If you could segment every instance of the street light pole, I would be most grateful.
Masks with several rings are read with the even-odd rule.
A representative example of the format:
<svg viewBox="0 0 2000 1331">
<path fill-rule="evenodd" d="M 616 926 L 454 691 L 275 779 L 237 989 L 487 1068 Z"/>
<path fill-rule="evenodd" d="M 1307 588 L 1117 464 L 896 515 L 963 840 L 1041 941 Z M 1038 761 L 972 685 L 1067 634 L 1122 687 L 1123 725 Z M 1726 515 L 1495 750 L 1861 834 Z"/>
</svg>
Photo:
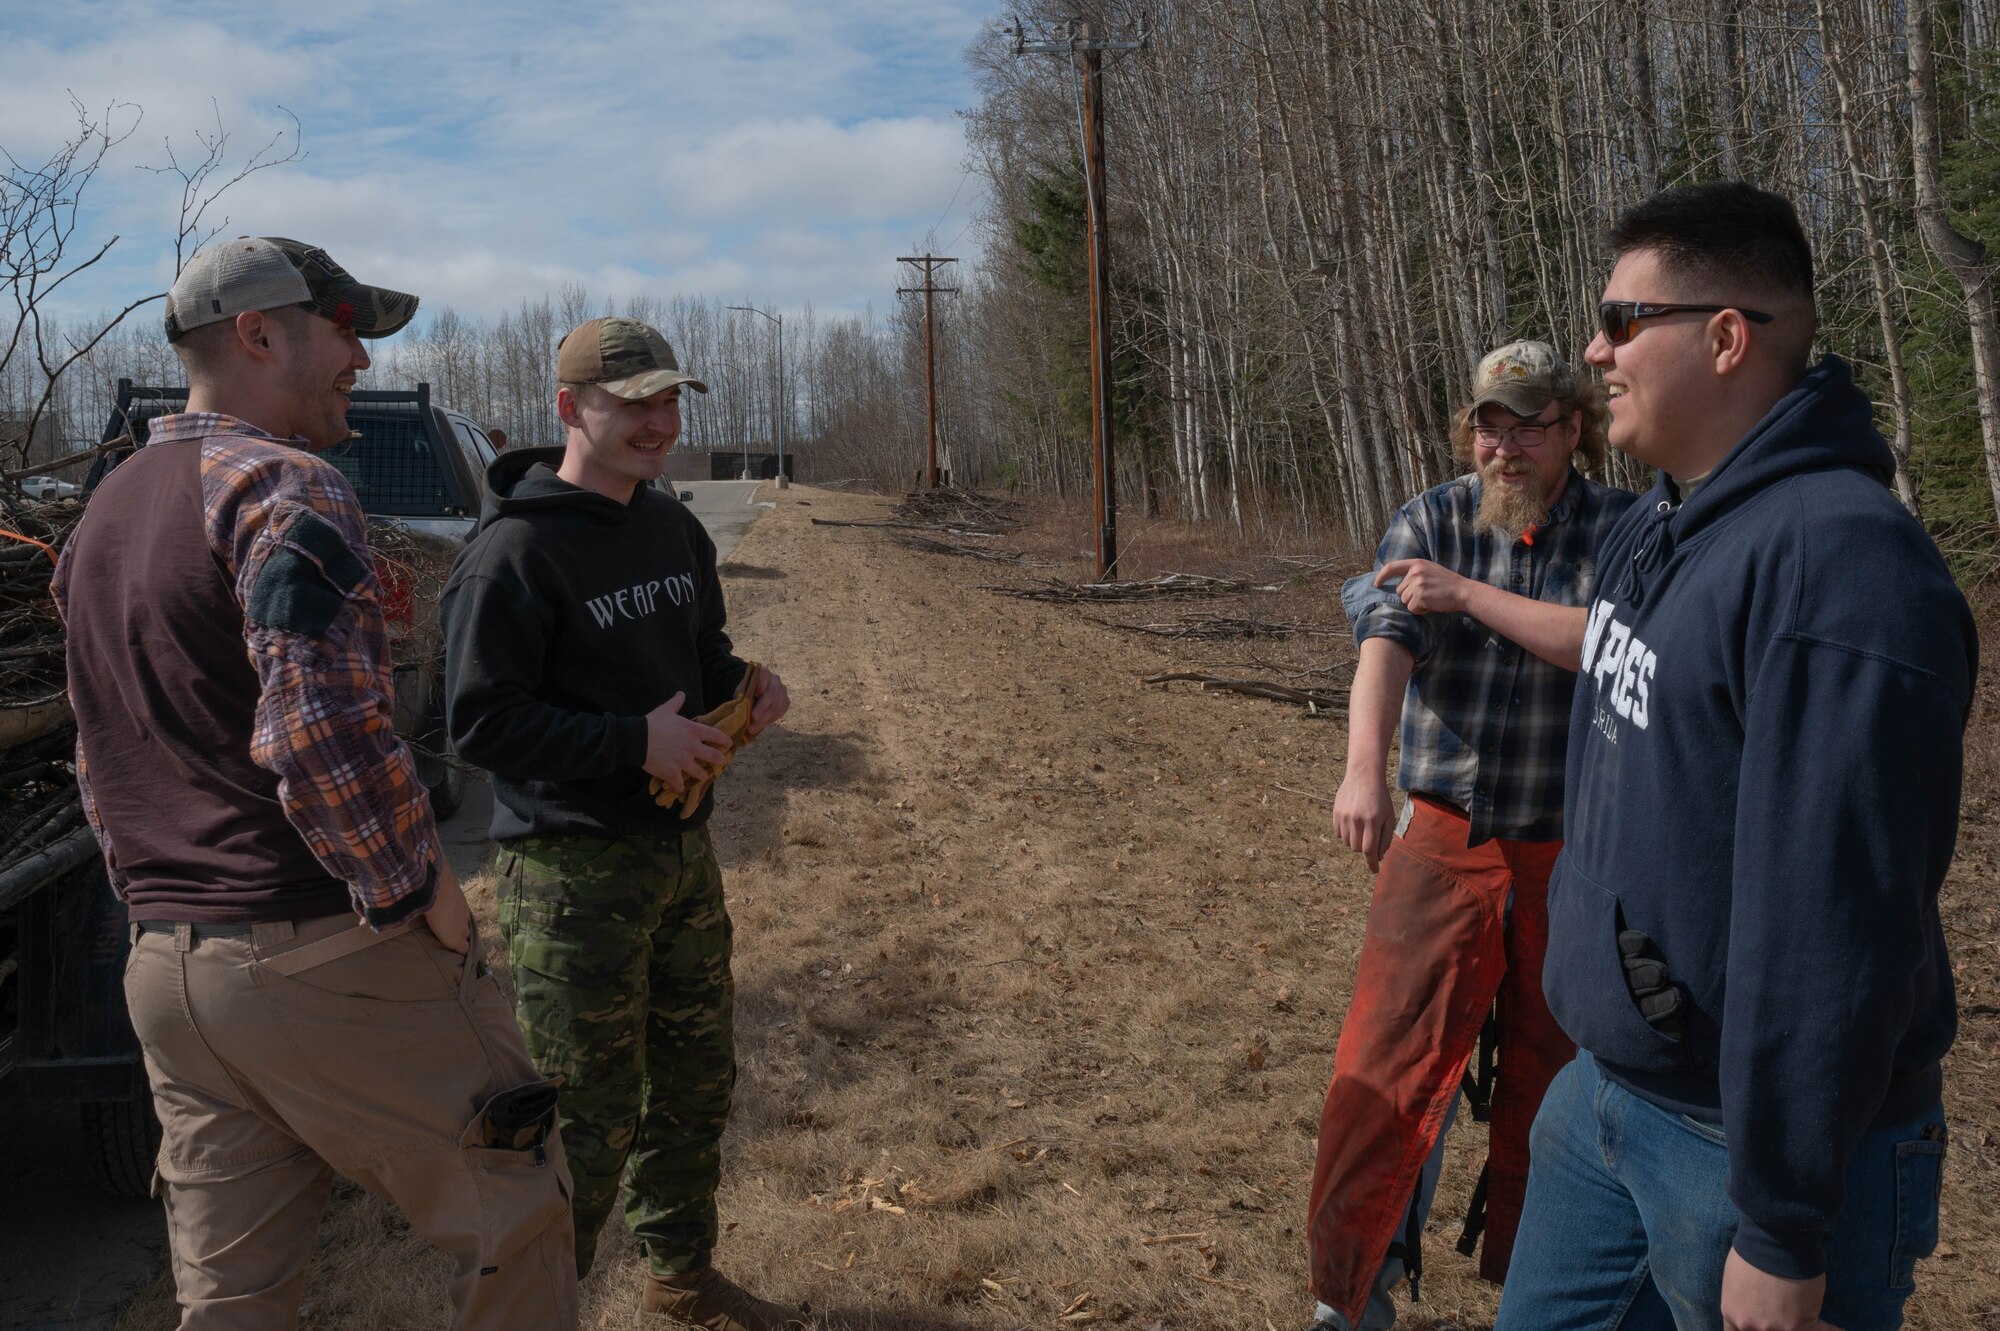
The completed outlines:
<svg viewBox="0 0 2000 1331">
<path fill-rule="evenodd" d="M 775 405 L 776 413 L 774 428 L 777 456 L 777 473 L 780 478 L 785 477 L 784 459 L 786 424 L 789 408 L 784 396 L 783 324 L 782 315 L 774 315 L 764 310 L 745 305 L 738 307 L 725 307 L 730 310 L 755 313 L 774 323 L 776 327 L 777 366 L 776 371 L 778 401 Z"/>
</svg>

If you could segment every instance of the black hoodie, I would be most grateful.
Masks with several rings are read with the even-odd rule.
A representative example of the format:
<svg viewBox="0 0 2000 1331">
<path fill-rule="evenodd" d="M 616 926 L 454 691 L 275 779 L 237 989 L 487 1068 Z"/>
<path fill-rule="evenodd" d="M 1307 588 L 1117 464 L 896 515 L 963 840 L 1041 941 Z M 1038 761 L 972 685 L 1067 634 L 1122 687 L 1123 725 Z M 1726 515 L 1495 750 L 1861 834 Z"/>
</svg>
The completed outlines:
<svg viewBox="0 0 2000 1331">
<path fill-rule="evenodd" d="M 700 826 L 709 816 L 712 795 L 686 820 L 656 805 L 647 792 L 645 715 L 680 691 L 682 715 L 699 715 L 733 696 L 746 667 L 732 652 L 713 542 L 697 519 L 672 496 L 643 484 L 626 505 L 570 484 L 556 474 L 561 448 L 504 453 L 488 468 L 488 497 L 478 531 L 456 562 L 439 604 L 446 649 L 447 728 L 458 755 L 492 773 L 495 803 L 491 834 L 496 840 L 560 833 L 606 836 L 666 833 Z"/>
<path fill-rule="evenodd" d="M 1554 1016 L 1610 1077 L 1665 1108 L 1721 1125 L 1728 1142 L 1730 1195 L 1740 1215 L 1733 1246 L 1760 1270 L 1800 1279 L 1823 1271 L 1823 1236 L 1841 1209 L 1845 1166 L 1867 1129 L 1912 1121 L 1939 1099 L 1941 1058 L 1955 1035 L 1955 999 L 1936 898 L 1953 852 L 1960 796 L 1962 741 L 1976 673 L 1976 636 L 1968 609 L 1933 542 L 1887 489 L 1893 461 L 1845 364 L 1830 357 L 1773 407 L 1682 505 L 1662 481 L 1605 538 L 1574 703 L 1566 788 L 1567 843 L 1549 889 L 1550 937 L 1543 982 Z M 1622 928 L 1644 932 L 1691 1003 L 1683 1033 L 1649 1025 L 1628 990 L 1616 936 Z"/>
</svg>

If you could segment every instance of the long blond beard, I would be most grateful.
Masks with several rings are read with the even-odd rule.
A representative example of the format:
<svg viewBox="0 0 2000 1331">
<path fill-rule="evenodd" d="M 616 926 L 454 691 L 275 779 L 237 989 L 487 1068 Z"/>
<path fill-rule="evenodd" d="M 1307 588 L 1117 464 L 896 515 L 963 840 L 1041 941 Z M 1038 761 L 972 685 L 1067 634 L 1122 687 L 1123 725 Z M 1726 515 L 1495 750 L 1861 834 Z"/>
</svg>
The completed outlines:
<svg viewBox="0 0 2000 1331">
<path fill-rule="evenodd" d="M 1497 483 L 1496 478 L 1506 471 L 1506 463 L 1497 457 L 1481 469 L 1481 502 L 1475 521 L 1478 530 L 1495 532 L 1511 543 L 1547 519 L 1549 506 L 1545 488 L 1539 485 L 1523 488 Z"/>
</svg>

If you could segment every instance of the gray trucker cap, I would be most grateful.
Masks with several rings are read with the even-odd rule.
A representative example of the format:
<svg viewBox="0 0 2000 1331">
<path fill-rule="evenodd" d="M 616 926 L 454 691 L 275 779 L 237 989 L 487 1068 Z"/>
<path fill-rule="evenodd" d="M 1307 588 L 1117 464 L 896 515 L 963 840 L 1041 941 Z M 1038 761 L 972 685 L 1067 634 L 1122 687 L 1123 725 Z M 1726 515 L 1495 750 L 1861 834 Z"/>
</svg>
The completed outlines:
<svg viewBox="0 0 2000 1331">
<path fill-rule="evenodd" d="M 204 249 L 183 270 L 169 294 L 165 316 L 166 337 L 172 343 L 192 329 L 249 312 L 300 304 L 366 338 L 387 337 L 410 323 L 418 305 L 417 296 L 358 283 L 322 249 L 281 237 L 242 237 Z"/>
</svg>

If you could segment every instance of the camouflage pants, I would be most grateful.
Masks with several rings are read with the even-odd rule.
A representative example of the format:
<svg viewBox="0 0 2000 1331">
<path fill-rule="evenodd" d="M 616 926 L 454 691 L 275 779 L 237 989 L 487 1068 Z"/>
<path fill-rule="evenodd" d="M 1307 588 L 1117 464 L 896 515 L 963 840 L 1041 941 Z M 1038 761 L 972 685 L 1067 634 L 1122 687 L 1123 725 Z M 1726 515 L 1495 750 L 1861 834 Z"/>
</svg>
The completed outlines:
<svg viewBox="0 0 2000 1331">
<path fill-rule="evenodd" d="M 717 1236 L 715 1194 L 735 1075 L 732 1013 L 731 936 L 720 870 L 705 828 L 684 833 L 613 840 L 579 836 L 525 838 L 509 842 L 501 861 L 500 919 L 512 964 L 518 1017 L 532 1058 L 544 1076 L 563 1075 L 561 1129 L 574 1178 L 576 1252 L 579 1275 L 591 1267 L 599 1231 L 616 1200 L 621 1178 L 630 1186 L 625 1215 L 657 1274 L 674 1275 L 706 1267 Z"/>
</svg>

